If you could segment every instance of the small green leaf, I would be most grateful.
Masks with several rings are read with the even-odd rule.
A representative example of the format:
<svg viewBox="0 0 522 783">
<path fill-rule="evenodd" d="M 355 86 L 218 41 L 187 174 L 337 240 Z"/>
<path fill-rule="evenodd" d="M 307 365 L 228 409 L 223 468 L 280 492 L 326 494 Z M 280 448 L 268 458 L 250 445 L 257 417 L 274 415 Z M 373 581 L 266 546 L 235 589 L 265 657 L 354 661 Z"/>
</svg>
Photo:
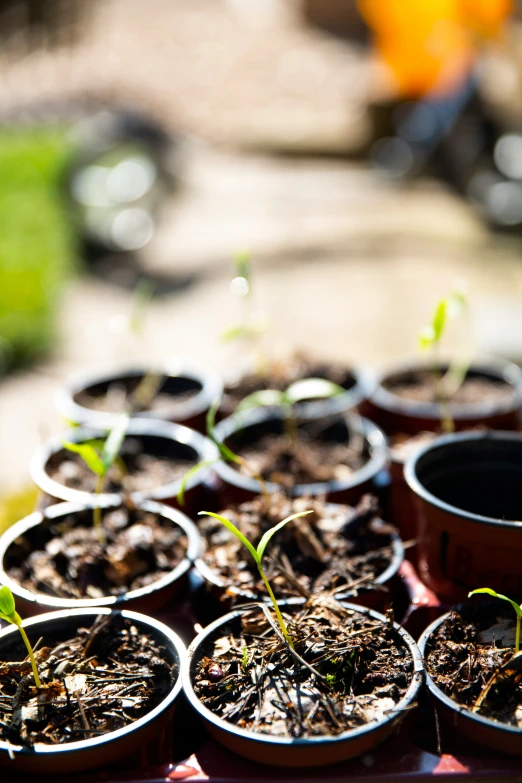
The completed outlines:
<svg viewBox="0 0 522 783">
<path fill-rule="evenodd" d="M 517 615 L 517 616 L 522 618 L 522 607 L 518 604 L 506 596 L 495 591 L 489 588 L 480 588 L 472 591 L 468 593 L 468 598 L 476 594 L 487 594 L 502 600 L 504 600 L 511 604 Z"/>
<path fill-rule="evenodd" d="M 245 336 L 247 331 L 243 325 L 232 325 L 221 334 L 221 339 L 225 342 L 230 342 Z"/>
<path fill-rule="evenodd" d="M 4 617 L 4 619 L 12 616 L 15 612 L 15 602 L 14 597 L 9 587 L 3 585 L 0 589 L 0 612 Z"/>
<path fill-rule="evenodd" d="M 219 408 L 221 404 L 221 398 L 216 398 L 210 406 L 206 416 L 206 428 L 207 436 L 216 443 L 214 432 L 215 424 L 215 419 Z"/>
<path fill-rule="evenodd" d="M 79 454 L 92 472 L 101 477 L 105 476 L 106 472 L 106 468 L 100 456 L 96 450 L 95 447 L 88 443 L 79 444 L 63 441 L 62 442 L 63 447 L 68 451 Z"/>
<path fill-rule="evenodd" d="M 206 421 L 206 427 L 207 435 L 217 447 L 221 455 L 225 461 L 242 464 L 243 460 L 232 451 L 229 447 L 217 440 L 217 439 L 214 433 L 216 415 L 221 403 L 221 398 L 217 398 L 212 404 L 207 412 Z"/>
<path fill-rule="evenodd" d="M 328 399 L 343 394 L 346 390 L 341 386 L 326 379 L 312 377 L 293 382 L 287 389 L 284 396 L 289 404 L 294 404 L 301 401 L 316 399 Z"/>
<path fill-rule="evenodd" d="M 123 413 L 118 416 L 115 424 L 108 435 L 105 441 L 102 452 L 102 461 L 105 468 L 106 473 L 114 462 L 119 453 L 126 435 L 126 433 L 130 418 L 128 414 Z"/>
<path fill-rule="evenodd" d="M 245 278 L 245 279 L 249 285 L 249 291 L 250 289 L 251 265 L 251 255 L 249 251 L 245 249 L 241 249 L 234 252 L 234 257 L 236 269 L 236 276 Z"/>
<path fill-rule="evenodd" d="M 447 299 L 442 299 L 438 304 L 435 310 L 432 323 L 433 335 L 433 342 L 439 342 L 442 336 L 445 326 L 447 318 Z"/>
<path fill-rule="evenodd" d="M 434 336 L 434 331 L 432 326 L 426 326 L 421 329 L 418 337 L 419 345 L 422 350 L 426 350 L 431 349 L 435 341 Z"/>
<path fill-rule="evenodd" d="M 239 413 L 243 411 L 260 407 L 280 406 L 284 401 L 284 393 L 276 390 L 266 389 L 249 394 L 237 405 L 235 413 Z"/>
<path fill-rule="evenodd" d="M 216 460 L 207 460 L 198 463 L 187 471 L 183 477 L 181 481 L 180 487 L 176 497 L 177 497 L 178 502 L 182 507 L 185 502 L 185 494 L 187 485 L 191 478 L 195 475 L 201 470 L 214 464 Z"/>
<path fill-rule="evenodd" d="M 221 522 L 229 531 L 235 535 L 248 550 L 256 563 L 259 563 L 259 558 L 255 548 L 234 524 L 229 520 L 221 515 L 210 512 L 203 511 L 198 513 L 201 516 L 210 516 Z"/>
<path fill-rule="evenodd" d="M 257 548 L 257 557 L 259 562 L 262 560 L 266 547 L 273 535 L 285 525 L 292 520 L 306 515 L 312 513 L 312 510 L 304 511 L 293 514 L 277 524 L 265 533 L 262 537 Z"/>
</svg>

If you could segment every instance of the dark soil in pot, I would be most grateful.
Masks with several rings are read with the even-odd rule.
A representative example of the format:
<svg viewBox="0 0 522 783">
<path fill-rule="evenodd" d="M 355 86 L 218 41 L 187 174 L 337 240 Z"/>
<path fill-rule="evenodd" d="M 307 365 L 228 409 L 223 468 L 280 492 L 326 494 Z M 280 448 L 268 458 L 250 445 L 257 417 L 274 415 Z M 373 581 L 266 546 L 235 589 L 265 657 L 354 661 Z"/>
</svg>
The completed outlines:
<svg viewBox="0 0 522 783">
<path fill-rule="evenodd" d="M 345 419 L 328 417 L 323 419 L 304 420 L 299 422 L 297 435 L 293 437 L 284 432 L 284 421 L 278 420 L 268 433 L 262 425 L 249 427 L 247 433 L 238 432 L 225 440 L 233 451 L 245 459 L 248 465 L 248 469 L 242 466 L 241 471 L 250 476 L 255 472 L 265 480 L 279 484 L 289 490 L 298 484 L 341 482 L 350 478 L 354 472 L 362 467 L 369 459 L 368 445 L 362 437 L 348 434 Z"/>
<path fill-rule="evenodd" d="M 391 567 L 397 555 L 396 529 L 381 520 L 377 498 L 366 494 L 355 509 L 345 505 L 326 503 L 319 498 L 307 498 L 289 499 L 282 494 L 273 494 L 268 500 L 261 496 L 220 513 L 234 523 L 255 547 L 265 532 L 286 517 L 303 510 L 313 509 L 313 514 L 291 521 L 273 538 L 265 559 L 265 570 L 277 597 L 308 597 L 312 594 L 360 585 L 363 590 L 375 587 L 375 580 Z M 200 531 L 207 543 L 202 559 L 210 571 L 210 578 L 221 583 L 228 599 L 234 596 L 256 598 L 268 596 L 255 564 L 236 537 L 212 517 L 204 517 L 199 524 Z M 204 576 L 208 569 L 201 568 Z"/>
<path fill-rule="evenodd" d="M 55 745 L 93 738 L 114 731 L 132 723 L 156 707 L 170 693 L 178 675 L 177 666 L 172 664 L 165 649 L 152 638 L 137 629 L 131 620 L 116 613 L 100 618 L 89 628 L 80 628 L 73 639 L 44 637 L 36 653 L 42 686 L 36 690 L 30 664 L 24 660 L 23 644 L 17 634 L 8 648 L 2 647 L 0 670 L 0 739 L 30 748 L 36 743 Z"/>
<path fill-rule="evenodd" d="M 522 730 L 522 680 L 520 662 L 512 668 L 504 668 L 513 657 L 515 649 L 515 617 L 512 609 L 499 603 L 501 602 L 465 606 L 451 612 L 427 640 L 425 652 L 425 662 L 427 670 L 434 682 L 445 694 L 462 707 L 481 716 Z"/>
<path fill-rule="evenodd" d="M 192 399 L 202 391 L 202 384 L 191 378 L 163 376 L 159 382 L 158 390 L 150 402 L 144 408 L 137 400 L 133 399 L 133 395 L 143 379 L 143 375 L 123 376 L 109 382 L 99 383 L 79 392 L 74 395 L 74 402 L 91 410 L 109 413 L 118 413 L 130 406 L 133 411 L 159 411 L 166 416 L 170 411 L 174 416 L 178 405 Z"/>
<path fill-rule="evenodd" d="M 488 404 L 492 405 L 512 399 L 514 394 L 513 387 L 502 379 L 470 371 L 461 385 L 452 396 L 449 401 L 453 404 L 467 405 Z M 384 380 L 382 385 L 386 390 L 403 399 L 418 402 L 437 404 L 437 394 L 437 377 L 427 369 L 421 369 L 390 376 Z"/>
<path fill-rule="evenodd" d="M 29 591 L 61 598 L 99 598 L 110 595 L 117 596 L 153 583 L 175 568 L 186 556 L 188 545 L 187 537 L 181 527 L 166 517 L 129 506 L 122 506 L 115 509 L 103 510 L 102 517 L 104 539 L 100 539 L 98 531 L 92 525 L 92 510 L 86 510 L 55 519 L 46 519 L 15 540 L 7 550 L 4 560 L 4 568 L 9 576 Z"/>
<path fill-rule="evenodd" d="M 227 415 L 233 413 L 239 403 L 249 394 L 266 389 L 274 389 L 282 391 L 292 383 L 307 378 L 321 378 L 332 382 L 348 391 L 355 387 L 357 380 L 352 370 L 338 363 L 315 360 L 302 354 L 298 354 L 285 361 L 272 362 L 262 368 L 257 372 L 248 372 L 225 384 L 224 408 Z"/>
<path fill-rule="evenodd" d="M 376 621 L 374 617 L 343 608 L 334 601 L 313 603 L 298 609 L 289 616 L 288 629 L 294 641 L 296 651 L 306 664 L 295 658 L 258 608 L 244 613 L 209 639 L 206 648 L 197 651 L 199 659 L 195 667 L 194 690 L 203 704 L 215 714 L 238 727 L 277 737 L 301 738 L 334 736 L 382 718 L 394 709 L 412 681 L 414 668 L 411 653 L 391 623 Z"/>
<path fill-rule="evenodd" d="M 120 454 L 121 458 L 112 466 L 107 475 L 103 492 L 123 492 L 127 494 L 135 492 L 144 492 L 168 485 L 181 478 L 196 462 L 193 449 L 180 443 L 174 444 L 167 439 L 151 436 L 129 436 L 125 438 Z M 91 493 L 95 491 L 97 478 L 90 470 L 79 455 L 67 451 L 64 449 L 51 456 L 46 465 L 46 471 L 50 478 L 66 487 Z M 173 444 L 176 449 L 174 453 Z"/>
</svg>

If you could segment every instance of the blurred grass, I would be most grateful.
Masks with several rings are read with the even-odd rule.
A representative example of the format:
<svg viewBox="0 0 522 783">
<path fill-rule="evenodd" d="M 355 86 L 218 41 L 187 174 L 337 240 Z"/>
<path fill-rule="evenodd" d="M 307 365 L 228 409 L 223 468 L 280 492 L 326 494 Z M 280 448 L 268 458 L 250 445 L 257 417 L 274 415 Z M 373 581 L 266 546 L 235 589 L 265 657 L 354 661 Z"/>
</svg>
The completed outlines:
<svg viewBox="0 0 522 783">
<path fill-rule="evenodd" d="M 38 497 L 38 488 L 31 486 L 12 493 L 0 497 L 0 534 L 2 534 L 6 529 L 19 520 L 30 514 L 34 511 Z"/>
<path fill-rule="evenodd" d="M 0 129 L 0 343 L 7 367 L 18 367 L 49 351 L 55 337 L 54 318 L 57 296 L 64 281 L 76 264 L 75 232 L 67 210 L 63 184 L 65 170 L 72 153 L 72 145 L 66 128 L 35 127 Z"/>
</svg>

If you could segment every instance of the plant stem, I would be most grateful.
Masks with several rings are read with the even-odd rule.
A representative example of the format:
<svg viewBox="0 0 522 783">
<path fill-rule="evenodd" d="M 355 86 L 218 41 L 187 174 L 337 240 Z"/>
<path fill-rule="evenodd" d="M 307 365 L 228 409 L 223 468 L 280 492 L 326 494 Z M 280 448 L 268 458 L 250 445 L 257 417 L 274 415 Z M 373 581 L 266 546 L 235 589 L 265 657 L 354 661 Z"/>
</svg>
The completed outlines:
<svg viewBox="0 0 522 783">
<path fill-rule="evenodd" d="M 518 653 L 520 649 L 520 644 L 521 622 L 521 618 L 517 613 L 516 628 L 515 649 L 515 653 Z"/>
<path fill-rule="evenodd" d="M 293 405 L 288 405 L 287 410 L 284 417 L 284 431 L 287 436 L 291 441 L 295 443 L 298 438 L 298 429 L 297 418 L 295 414 L 295 410 Z"/>
<path fill-rule="evenodd" d="M 271 587 L 264 573 L 261 563 L 257 563 L 258 569 L 269 595 L 274 607 L 275 613 L 284 637 L 291 649 L 294 649 L 294 644 L 289 634 Z"/>
<path fill-rule="evenodd" d="M 26 633 L 22 625 L 18 624 L 17 626 L 20 633 L 27 649 L 33 672 L 36 687 L 40 688 L 41 686 L 40 678 L 39 678 L 37 666 L 32 647 L 30 643 Z"/>
<path fill-rule="evenodd" d="M 102 476 L 98 476 L 96 484 L 95 493 L 96 497 L 93 509 L 93 525 L 102 543 L 104 541 L 104 537 L 102 523 L 102 510 L 99 501 L 99 495 L 103 492 L 104 478 L 103 474 Z"/>
<path fill-rule="evenodd" d="M 434 372 L 436 380 L 436 397 L 441 409 L 441 427 L 443 432 L 448 434 L 455 432 L 455 427 L 451 413 L 449 403 L 443 389 L 443 374 L 438 344 L 434 346 L 435 362 Z"/>
</svg>

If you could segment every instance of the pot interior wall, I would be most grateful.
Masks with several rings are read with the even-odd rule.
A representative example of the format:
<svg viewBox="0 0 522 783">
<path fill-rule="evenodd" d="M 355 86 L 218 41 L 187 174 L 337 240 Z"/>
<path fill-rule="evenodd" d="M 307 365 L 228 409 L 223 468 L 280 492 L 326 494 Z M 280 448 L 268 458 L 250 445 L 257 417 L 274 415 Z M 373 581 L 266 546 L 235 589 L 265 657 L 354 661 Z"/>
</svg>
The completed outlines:
<svg viewBox="0 0 522 783">
<path fill-rule="evenodd" d="M 95 611 L 92 614 L 66 618 L 55 618 L 42 623 L 24 626 L 33 647 L 39 639 L 43 637 L 41 646 L 49 646 L 49 642 L 59 643 L 74 637 L 78 628 L 89 627 L 94 623 L 98 615 Z M 23 661 L 27 656 L 27 651 L 20 634 L 17 632 L 0 639 L 0 661 Z M 174 649 L 167 641 L 163 635 L 153 628 L 132 620 L 141 633 L 145 634 L 161 644 L 165 649 L 169 663 L 179 665 L 178 657 Z"/>
<path fill-rule="evenodd" d="M 132 393 L 138 386 L 143 376 L 138 374 L 130 376 L 117 376 L 99 383 L 93 384 L 78 392 L 73 396 L 76 403 L 84 404 L 83 395 L 86 393 L 93 397 L 104 397 L 110 386 L 116 385 L 120 385 L 124 387 L 127 393 Z M 202 390 L 202 384 L 195 379 L 181 376 L 173 377 L 167 376 L 162 383 L 160 391 L 161 395 L 170 395 L 174 397 L 191 393 L 195 395 Z"/>
<path fill-rule="evenodd" d="M 284 418 L 270 418 L 249 425 L 235 432 L 225 439 L 225 443 L 234 450 L 239 450 L 252 447 L 265 436 L 284 434 Z M 347 444 L 350 440 L 350 433 L 344 419 L 337 417 L 329 423 L 325 423 L 325 419 L 313 419 L 309 421 L 302 421 L 298 422 L 299 433 L 320 441 L 334 444 L 338 443 Z M 369 456 L 368 442 L 365 437 L 363 455 Z"/>
<path fill-rule="evenodd" d="M 426 489 L 439 499 L 459 509 L 490 518 L 504 520 L 520 520 L 522 516 L 522 498 L 520 490 L 522 483 L 522 441 L 484 439 L 457 442 L 434 449 L 421 457 L 417 465 L 417 476 Z"/>
<path fill-rule="evenodd" d="M 153 435 L 134 435 L 130 434 L 125 439 L 120 453 L 123 458 L 136 456 L 143 453 L 162 459 L 170 459 L 174 460 L 178 459 L 197 462 L 199 459 L 199 455 L 195 448 L 187 444 L 176 441 L 168 437 L 164 437 Z M 70 454 L 65 449 L 61 449 L 50 457 L 47 464 L 49 469 L 56 469 L 64 459 L 70 458 Z"/>
<path fill-rule="evenodd" d="M 401 371 L 387 375 L 382 384 L 384 388 L 393 393 L 396 387 L 406 387 L 410 384 L 414 386 L 418 384 L 420 378 L 425 375 L 428 368 L 424 366 L 422 369 L 414 368 L 408 371 Z M 471 368 L 467 370 L 466 379 L 471 380 L 481 380 L 486 381 L 493 386 L 510 388 L 513 385 L 503 377 L 500 372 L 476 369 Z M 446 364 L 442 364 L 441 369 L 444 374 L 450 367 Z"/>
</svg>

